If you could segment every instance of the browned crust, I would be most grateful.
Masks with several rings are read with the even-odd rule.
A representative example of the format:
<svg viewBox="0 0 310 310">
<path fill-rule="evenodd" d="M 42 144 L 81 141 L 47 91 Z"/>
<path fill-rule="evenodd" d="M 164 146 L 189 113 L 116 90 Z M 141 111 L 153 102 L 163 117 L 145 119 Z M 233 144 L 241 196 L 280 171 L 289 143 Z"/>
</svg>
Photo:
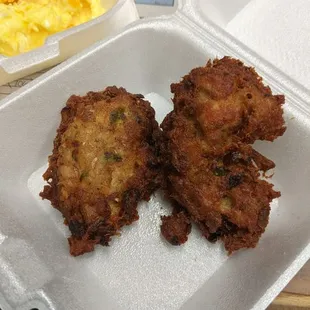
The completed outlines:
<svg viewBox="0 0 310 310">
<path fill-rule="evenodd" d="M 213 242 L 219 238 L 223 240 L 226 249 L 230 253 L 241 248 L 255 247 L 268 222 L 271 201 L 281 194 L 273 190 L 273 185 L 261 179 L 260 174 L 274 167 L 274 163 L 253 149 L 250 145 L 257 139 L 272 141 L 285 132 L 282 106 L 284 102 L 284 95 L 272 95 L 270 88 L 264 85 L 254 69 L 244 66 L 242 62 L 228 57 L 219 60 L 209 61 L 205 67 L 194 69 L 178 83 L 170 85 L 173 96 L 174 110 L 166 117 L 161 126 L 163 130 L 163 139 L 161 143 L 161 149 L 165 170 L 166 182 L 165 187 L 169 197 L 182 205 L 192 220 L 198 224 L 204 236 Z M 164 236 L 170 236 L 167 219 L 164 223 Z M 175 229 L 173 224 L 171 228 L 172 234 Z"/>
<path fill-rule="evenodd" d="M 179 205 L 174 201 L 172 201 L 173 207 L 173 211 L 171 215 L 167 216 L 162 216 L 161 219 L 162 219 L 161 232 L 164 237 L 170 244 L 175 245 L 180 245 L 186 242 L 191 231 L 191 221 L 189 215 L 183 207 Z"/>
<path fill-rule="evenodd" d="M 109 245 L 112 235 L 118 235 L 121 227 L 130 224 L 138 219 L 137 205 L 140 200 L 148 200 L 150 196 L 160 185 L 162 178 L 159 167 L 159 161 L 157 155 L 156 136 L 160 135 L 159 127 L 155 119 L 155 112 L 148 102 L 144 100 L 142 95 L 132 95 L 122 88 L 113 87 L 106 88 L 103 92 L 90 92 L 84 97 L 72 95 L 61 112 L 61 122 L 55 139 L 53 152 L 49 159 L 49 166 L 43 176 L 44 180 L 48 183 L 40 194 L 41 198 L 50 200 L 53 206 L 62 213 L 68 225 L 72 235 L 68 240 L 70 245 L 70 253 L 74 256 L 93 251 L 96 244 Z M 122 152 L 124 158 L 105 152 L 107 160 L 105 168 L 99 167 L 97 180 L 94 176 L 97 168 L 87 172 L 87 180 L 83 180 L 83 173 L 79 170 L 82 166 L 81 159 L 75 157 L 87 154 L 88 158 L 95 157 L 102 144 L 106 143 L 108 148 L 112 136 L 114 141 L 122 141 L 113 148 Z M 121 104 L 127 112 L 126 120 L 124 115 L 119 116 L 120 125 L 103 123 L 102 141 L 96 141 L 99 146 L 90 147 L 86 154 L 82 148 L 84 143 L 95 143 L 89 136 L 90 128 L 100 128 L 97 117 L 115 117 L 115 108 Z M 63 172 L 63 168 L 80 172 L 80 178 L 67 178 Z M 70 134 L 74 129 L 82 138 L 78 141 L 72 140 Z M 113 192 L 105 185 L 121 182 L 115 186 L 122 192 Z M 69 148 L 72 153 L 71 163 L 64 155 Z M 113 177 L 115 172 L 122 173 L 121 177 Z M 102 175 L 101 171 L 105 171 L 106 175 Z M 73 126 L 80 126 L 75 130 Z M 126 175 L 127 170 L 130 175 Z M 84 165 L 88 165 L 87 161 Z"/>
</svg>

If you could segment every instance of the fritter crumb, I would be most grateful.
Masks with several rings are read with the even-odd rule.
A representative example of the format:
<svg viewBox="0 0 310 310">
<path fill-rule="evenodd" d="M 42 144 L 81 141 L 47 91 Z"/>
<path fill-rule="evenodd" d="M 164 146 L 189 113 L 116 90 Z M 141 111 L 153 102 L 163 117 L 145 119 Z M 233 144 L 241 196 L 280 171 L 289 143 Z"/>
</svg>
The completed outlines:
<svg viewBox="0 0 310 310">
<path fill-rule="evenodd" d="M 186 242 L 191 231 L 191 222 L 189 216 L 183 211 L 178 212 L 178 211 L 171 214 L 173 215 L 167 216 L 162 216 L 162 220 L 161 231 L 162 234 L 169 243 L 173 245 L 180 245 Z"/>
</svg>

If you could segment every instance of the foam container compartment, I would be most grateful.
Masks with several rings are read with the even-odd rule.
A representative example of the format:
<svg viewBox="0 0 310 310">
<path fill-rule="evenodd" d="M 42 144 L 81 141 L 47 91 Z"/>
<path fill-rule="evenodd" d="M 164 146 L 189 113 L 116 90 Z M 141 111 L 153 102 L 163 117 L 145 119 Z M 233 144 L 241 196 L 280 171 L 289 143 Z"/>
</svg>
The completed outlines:
<svg viewBox="0 0 310 310">
<path fill-rule="evenodd" d="M 203 19 L 207 18 L 221 27 L 225 28 L 229 22 L 233 19 L 249 4 L 256 0 L 236 0 L 232 1 L 220 0 L 196 0 L 195 2 L 196 7 L 199 7 L 198 16 Z"/>
<path fill-rule="evenodd" d="M 2 310 L 28 310 L 35 308 L 40 310 L 125 309 L 157 310 L 192 309 L 234 309 L 238 310 L 263 309 L 269 304 L 310 257 L 310 155 L 310 95 L 308 91 L 259 57 L 214 24 L 201 17 L 200 1 L 181 1 L 175 14 L 136 22 L 114 36 L 97 44 L 53 69 L 4 100 L 0 104 L 0 303 Z M 208 243 L 195 228 L 187 243 L 180 247 L 169 246 L 160 235 L 160 216 L 169 212 L 169 207 L 158 191 L 148 203 L 142 202 L 139 207 L 140 220 L 132 225 L 123 229 L 121 237 L 115 237 L 110 247 L 97 246 L 94 252 L 75 258 L 70 256 L 67 243 L 68 229 L 63 223 L 61 214 L 38 196 L 43 186 L 42 174 L 47 164 L 47 157 L 52 151 L 53 140 L 60 121 L 60 111 L 71 94 L 84 94 L 91 90 L 101 90 L 109 85 L 124 86 L 129 92 L 145 94 L 154 107 L 159 121 L 172 109 L 170 84 L 177 81 L 194 67 L 204 65 L 209 58 L 221 57 L 225 55 L 233 56 L 256 68 L 275 93 L 286 94 L 285 116 L 288 129 L 284 136 L 271 143 L 261 142 L 254 145 L 258 150 L 276 162 L 275 174 L 272 181 L 282 193 L 282 197 L 273 203 L 269 226 L 255 249 L 242 250 L 228 258 L 221 244 Z"/>
<path fill-rule="evenodd" d="M 50 67 L 57 64 L 74 55 L 94 43 L 118 31 L 125 26 L 139 18 L 137 10 L 135 5 L 134 0 L 101 0 L 107 12 L 96 18 L 83 24 L 55 34 L 48 37 L 44 45 L 29 52 L 11 57 L 6 57 L 0 54 L 0 85 L 4 84 L 33 73 Z"/>
</svg>

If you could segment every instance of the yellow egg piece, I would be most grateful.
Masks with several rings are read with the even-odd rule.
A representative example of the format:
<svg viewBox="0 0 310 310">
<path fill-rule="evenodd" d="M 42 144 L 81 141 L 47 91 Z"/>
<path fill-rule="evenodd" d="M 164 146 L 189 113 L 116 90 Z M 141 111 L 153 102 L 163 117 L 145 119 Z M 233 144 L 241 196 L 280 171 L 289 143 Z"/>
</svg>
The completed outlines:
<svg viewBox="0 0 310 310">
<path fill-rule="evenodd" d="M 105 10 L 102 6 L 100 0 L 0 0 L 0 54 L 7 56 L 12 56 L 27 52 L 44 44 L 48 36 L 75 26 L 79 25 L 103 14 Z"/>
</svg>

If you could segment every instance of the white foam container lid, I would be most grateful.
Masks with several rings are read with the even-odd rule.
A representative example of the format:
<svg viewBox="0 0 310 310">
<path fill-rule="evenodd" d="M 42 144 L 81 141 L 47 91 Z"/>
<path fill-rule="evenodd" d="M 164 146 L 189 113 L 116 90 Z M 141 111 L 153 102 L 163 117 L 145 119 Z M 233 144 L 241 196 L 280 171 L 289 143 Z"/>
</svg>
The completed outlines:
<svg viewBox="0 0 310 310">
<path fill-rule="evenodd" d="M 28 310 L 35 308 L 40 310 L 125 309 L 185 309 L 234 309 L 238 310 L 263 309 L 269 304 L 310 257 L 310 181 L 310 124 L 309 91 L 280 72 L 214 24 L 205 19 L 203 1 L 185 0 L 180 2 L 176 14 L 136 22 L 114 36 L 97 44 L 53 69 L 0 103 L 0 304 L 3 310 Z M 170 84 L 178 81 L 194 67 L 204 65 L 209 58 L 221 57 L 225 55 L 233 56 L 256 68 L 275 93 L 284 93 L 286 97 L 285 116 L 288 128 L 285 134 L 273 143 L 261 142 L 255 144 L 256 149 L 276 162 L 275 174 L 272 181 L 282 193 L 282 197 L 273 202 L 269 226 L 255 249 L 242 250 L 228 258 L 221 243 L 213 244 L 206 241 L 195 228 L 191 234 L 187 243 L 179 247 L 174 247 L 166 243 L 160 235 L 160 216 L 169 212 L 167 203 L 157 192 L 148 203 L 144 202 L 139 205 L 140 221 L 122 229 L 122 237 L 115 237 L 110 247 L 97 246 L 95 251 L 76 258 L 70 256 L 66 238 L 69 234 L 60 212 L 52 208 L 48 201 L 42 201 L 38 195 L 44 184 L 42 177 L 60 119 L 60 111 L 71 94 L 84 94 L 89 91 L 101 90 L 109 85 L 123 86 L 130 92 L 143 94 L 152 102 L 159 123 L 172 108 Z"/>
<path fill-rule="evenodd" d="M 125 26 L 139 18 L 134 0 L 101 0 L 103 7 L 107 9 L 106 13 L 92 20 L 64 31 L 55 34 L 48 37 L 44 45 L 29 52 L 11 57 L 6 57 L 0 54 L 0 85 L 4 84 L 33 73 L 50 67 L 57 64 L 74 55 L 94 43 L 114 33 Z"/>
</svg>

